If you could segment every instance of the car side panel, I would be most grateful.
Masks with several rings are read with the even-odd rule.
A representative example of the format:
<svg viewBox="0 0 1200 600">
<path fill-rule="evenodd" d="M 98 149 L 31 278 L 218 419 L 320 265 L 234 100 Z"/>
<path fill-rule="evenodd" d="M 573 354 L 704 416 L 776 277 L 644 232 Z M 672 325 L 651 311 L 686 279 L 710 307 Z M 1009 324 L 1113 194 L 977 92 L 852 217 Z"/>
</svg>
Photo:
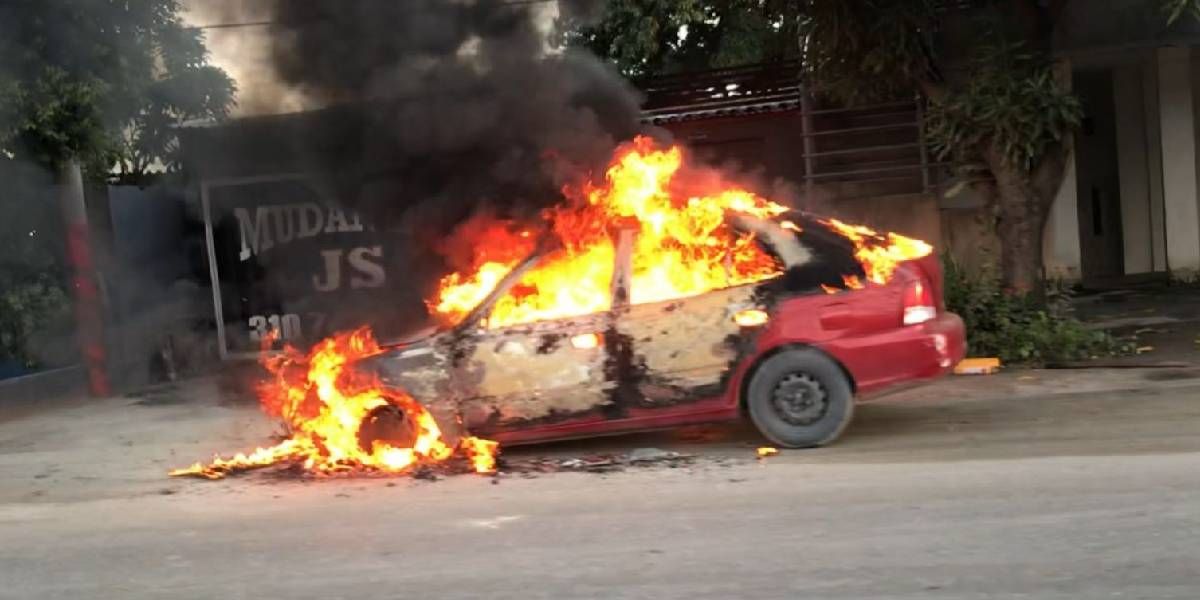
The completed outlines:
<svg viewBox="0 0 1200 600">
<path fill-rule="evenodd" d="M 607 374 L 607 353 L 602 345 L 578 347 L 571 342 L 574 336 L 598 335 L 610 327 L 611 313 L 601 313 L 578 318 L 516 326 L 478 333 L 470 348 L 464 350 L 456 365 L 456 383 L 464 421 L 470 430 L 490 431 L 583 417 L 603 409 L 612 402 L 611 388 L 615 386 Z"/>
<path fill-rule="evenodd" d="M 698 296 L 665 302 L 637 305 L 625 308 L 617 319 L 616 330 L 628 346 L 631 356 L 630 372 L 622 374 L 636 384 L 636 403 L 641 406 L 667 406 L 680 402 L 690 402 L 719 391 L 743 348 L 741 330 L 731 317 L 739 310 L 758 306 L 754 286 L 741 286 L 711 292 Z"/>
</svg>

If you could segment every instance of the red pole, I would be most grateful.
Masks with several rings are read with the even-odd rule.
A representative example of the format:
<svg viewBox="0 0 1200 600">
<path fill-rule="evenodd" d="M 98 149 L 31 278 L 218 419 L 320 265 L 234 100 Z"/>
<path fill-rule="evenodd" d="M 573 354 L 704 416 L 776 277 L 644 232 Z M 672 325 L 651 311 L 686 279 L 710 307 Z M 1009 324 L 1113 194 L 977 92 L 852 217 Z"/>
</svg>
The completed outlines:
<svg viewBox="0 0 1200 600">
<path fill-rule="evenodd" d="M 106 354 L 104 342 L 102 309 L 90 242 L 81 170 L 78 162 L 72 159 L 63 163 L 59 170 L 59 205 L 64 219 L 67 247 L 67 257 L 77 330 L 77 338 L 88 377 L 89 391 L 92 396 L 101 397 L 111 395 L 111 390 L 106 368 Z"/>
</svg>

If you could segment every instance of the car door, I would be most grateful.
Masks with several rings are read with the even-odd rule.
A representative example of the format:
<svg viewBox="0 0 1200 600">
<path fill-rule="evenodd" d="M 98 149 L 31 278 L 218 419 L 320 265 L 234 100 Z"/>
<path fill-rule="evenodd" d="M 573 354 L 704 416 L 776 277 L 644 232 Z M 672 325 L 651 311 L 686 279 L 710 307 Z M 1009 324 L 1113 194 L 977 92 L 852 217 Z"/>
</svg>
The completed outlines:
<svg viewBox="0 0 1200 600">
<path fill-rule="evenodd" d="M 635 387 L 638 404 L 648 407 L 672 406 L 680 403 L 706 399 L 720 394 L 741 354 L 752 341 L 743 327 L 733 318 L 743 311 L 763 309 L 755 284 L 718 289 L 687 298 L 618 307 L 615 329 L 621 341 L 629 346 L 624 354 L 629 357 L 624 378 L 626 387 Z M 637 280 L 631 280 L 624 285 L 637 286 Z M 629 271 L 619 270 L 619 275 Z"/>
<path fill-rule="evenodd" d="M 590 416 L 602 417 L 612 403 L 610 378 L 606 376 L 605 332 L 610 330 L 613 318 L 611 309 L 587 315 L 489 329 L 482 325 L 464 333 L 457 342 L 456 369 L 461 411 L 465 424 L 470 430 L 485 433 L 574 420 Z M 498 299 L 507 293 L 499 290 Z"/>
<path fill-rule="evenodd" d="M 747 340 L 733 316 L 739 311 L 755 308 L 754 285 L 743 285 L 676 300 L 629 306 L 619 311 L 615 330 L 629 346 L 630 363 L 629 376 L 634 383 L 639 404 L 650 407 L 669 406 L 719 395 Z"/>
</svg>

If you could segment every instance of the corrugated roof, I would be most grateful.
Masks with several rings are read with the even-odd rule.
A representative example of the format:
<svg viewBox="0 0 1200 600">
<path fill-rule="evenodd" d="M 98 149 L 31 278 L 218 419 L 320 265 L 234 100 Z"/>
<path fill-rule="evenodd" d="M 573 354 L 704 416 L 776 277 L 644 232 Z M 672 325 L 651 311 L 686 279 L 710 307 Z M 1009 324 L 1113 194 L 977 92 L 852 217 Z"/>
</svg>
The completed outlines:
<svg viewBox="0 0 1200 600">
<path fill-rule="evenodd" d="M 799 109 L 803 90 L 799 62 L 779 63 L 674 75 L 644 80 L 638 84 L 647 97 L 642 114 L 643 121 L 657 124 L 716 117 L 777 112 Z"/>
</svg>

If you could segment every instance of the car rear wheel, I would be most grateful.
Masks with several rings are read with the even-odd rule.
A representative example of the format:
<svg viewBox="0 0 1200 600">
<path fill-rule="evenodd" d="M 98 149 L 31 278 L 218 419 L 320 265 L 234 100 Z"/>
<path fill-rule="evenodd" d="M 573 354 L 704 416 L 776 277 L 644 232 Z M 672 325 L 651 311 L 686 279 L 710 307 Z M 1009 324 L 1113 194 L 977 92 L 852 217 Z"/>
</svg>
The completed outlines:
<svg viewBox="0 0 1200 600">
<path fill-rule="evenodd" d="M 827 356 L 814 349 L 806 348 L 783 351 L 767 359 L 755 371 L 747 389 L 746 403 L 751 420 L 766 438 L 777 445 L 788 448 L 804 448 L 826 445 L 836 440 L 850 423 L 854 410 L 854 398 L 850 382 L 840 366 Z"/>
</svg>

